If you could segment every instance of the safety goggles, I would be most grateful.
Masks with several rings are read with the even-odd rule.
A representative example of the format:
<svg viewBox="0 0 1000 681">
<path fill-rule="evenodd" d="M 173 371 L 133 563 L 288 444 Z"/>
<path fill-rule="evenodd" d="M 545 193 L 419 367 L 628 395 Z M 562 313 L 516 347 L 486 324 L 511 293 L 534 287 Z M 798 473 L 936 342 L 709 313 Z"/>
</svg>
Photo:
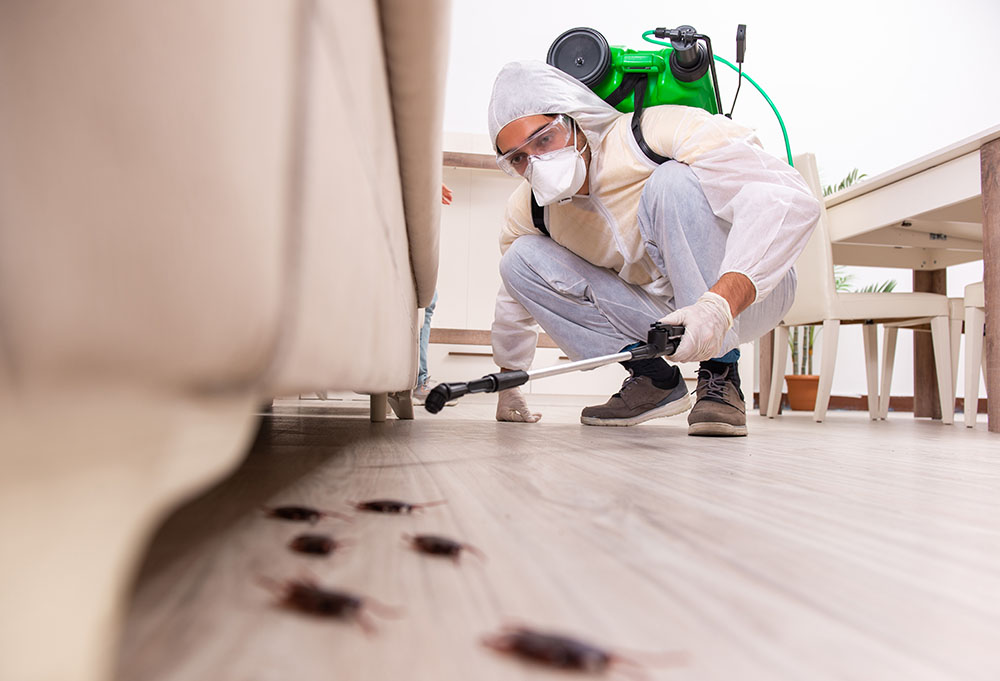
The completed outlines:
<svg viewBox="0 0 1000 681">
<path fill-rule="evenodd" d="M 572 120 L 564 114 L 560 114 L 552 121 L 537 131 L 517 147 L 497 157 L 498 167 L 508 174 L 515 177 L 524 175 L 531 158 L 562 149 L 568 146 L 573 138 L 574 126 Z"/>
</svg>

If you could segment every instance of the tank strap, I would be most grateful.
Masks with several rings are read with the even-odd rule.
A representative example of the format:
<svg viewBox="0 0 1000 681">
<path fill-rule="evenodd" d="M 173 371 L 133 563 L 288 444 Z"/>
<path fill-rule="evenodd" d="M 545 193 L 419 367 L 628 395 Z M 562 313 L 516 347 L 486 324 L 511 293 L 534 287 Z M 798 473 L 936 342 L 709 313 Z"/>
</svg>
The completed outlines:
<svg viewBox="0 0 1000 681">
<path fill-rule="evenodd" d="M 628 72 L 624 76 L 617 88 L 603 100 L 613 107 L 616 107 L 634 92 L 636 86 L 641 83 L 645 82 L 648 77 L 646 74 L 637 72 Z"/>
<path fill-rule="evenodd" d="M 533 192 L 529 192 L 530 194 L 532 221 L 535 227 L 546 236 L 551 236 L 545 224 L 544 213 L 544 208 L 538 204 L 534 196 Z"/>
<path fill-rule="evenodd" d="M 645 81 L 640 80 L 634 87 L 634 111 L 631 123 L 631 129 L 634 137 L 639 147 L 648 158 L 655 163 L 662 164 L 672 159 L 660 155 L 651 149 L 645 141 L 641 127 L 641 120 L 644 109 L 643 103 L 646 86 Z"/>
</svg>

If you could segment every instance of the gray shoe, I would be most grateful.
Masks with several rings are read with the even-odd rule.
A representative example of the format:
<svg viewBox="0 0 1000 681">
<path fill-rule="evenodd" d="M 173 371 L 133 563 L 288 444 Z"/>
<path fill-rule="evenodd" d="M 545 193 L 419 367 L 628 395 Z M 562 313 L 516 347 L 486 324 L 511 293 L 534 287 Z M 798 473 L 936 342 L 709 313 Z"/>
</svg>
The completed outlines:
<svg viewBox="0 0 1000 681">
<path fill-rule="evenodd" d="M 612 396 L 605 404 L 586 407 L 581 414 L 581 423 L 586 425 L 609 426 L 631 426 L 656 418 L 679 414 L 691 408 L 691 400 L 684 381 L 680 380 L 674 389 L 664 390 L 656 387 L 648 376 L 629 377 L 624 382 L 620 391 Z"/>
<path fill-rule="evenodd" d="M 689 435 L 716 436 L 747 436 L 747 431 L 744 397 L 739 386 L 739 375 L 735 364 L 730 365 L 705 361 L 698 370 L 697 401 L 688 417 Z"/>
<path fill-rule="evenodd" d="M 412 397 L 414 405 L 423 405 L 433 386 L 428 379 L 415 387 L 412 391 Z"/>
</svg>

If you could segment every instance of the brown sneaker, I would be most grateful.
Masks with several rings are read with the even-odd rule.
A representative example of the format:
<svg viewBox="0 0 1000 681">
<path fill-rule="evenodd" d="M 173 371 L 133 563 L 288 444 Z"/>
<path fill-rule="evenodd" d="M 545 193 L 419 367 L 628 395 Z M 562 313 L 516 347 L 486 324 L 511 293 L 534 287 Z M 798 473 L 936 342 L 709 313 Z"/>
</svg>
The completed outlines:
<svg viewBox="0 0 1000 681">
<path fill-rule="evenodd" d="M 585 407 L 581 414 L 581 423 L 586 425 L 607 426 L 631 426 L 656 418 L 679 414 L 691 408 L 691 401 L 685 382 L 681 379 L 675 388 L 667 390 L 657 388 L 648 376 L 629 377 L 623 382 L 621 390 L 612 396 L 605 404 Z"/>
<path fill-rule="evenodd" d="M 747 432 L 744 397 L 739 386 L 739 375 L 735 364 L 726 364 L 711 362 L 702 362 L 698 372 L 698 381 L 696 389 L 697 400 L 688 417 L 689 435 L 716 436 L 746 436 Z"/>
</svg>

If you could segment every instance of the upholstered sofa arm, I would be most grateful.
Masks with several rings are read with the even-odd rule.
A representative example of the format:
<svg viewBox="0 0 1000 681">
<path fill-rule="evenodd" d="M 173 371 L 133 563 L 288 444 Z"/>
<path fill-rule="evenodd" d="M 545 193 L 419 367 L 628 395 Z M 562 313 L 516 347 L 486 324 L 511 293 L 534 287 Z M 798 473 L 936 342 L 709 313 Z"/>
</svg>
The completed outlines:
<svg viewBox="0 0 1000 681">
<path fill-rule="evenodd" d="M 418 306 L 423 307 L 430 303 L 436 285 L 438 266 L 442 131 L 450 4 L 449 0 L 434 0 L 418 3 L 407 0 L 379 0 L 386 64 L 392 105 L 406 224 Z"/>
</svg>

